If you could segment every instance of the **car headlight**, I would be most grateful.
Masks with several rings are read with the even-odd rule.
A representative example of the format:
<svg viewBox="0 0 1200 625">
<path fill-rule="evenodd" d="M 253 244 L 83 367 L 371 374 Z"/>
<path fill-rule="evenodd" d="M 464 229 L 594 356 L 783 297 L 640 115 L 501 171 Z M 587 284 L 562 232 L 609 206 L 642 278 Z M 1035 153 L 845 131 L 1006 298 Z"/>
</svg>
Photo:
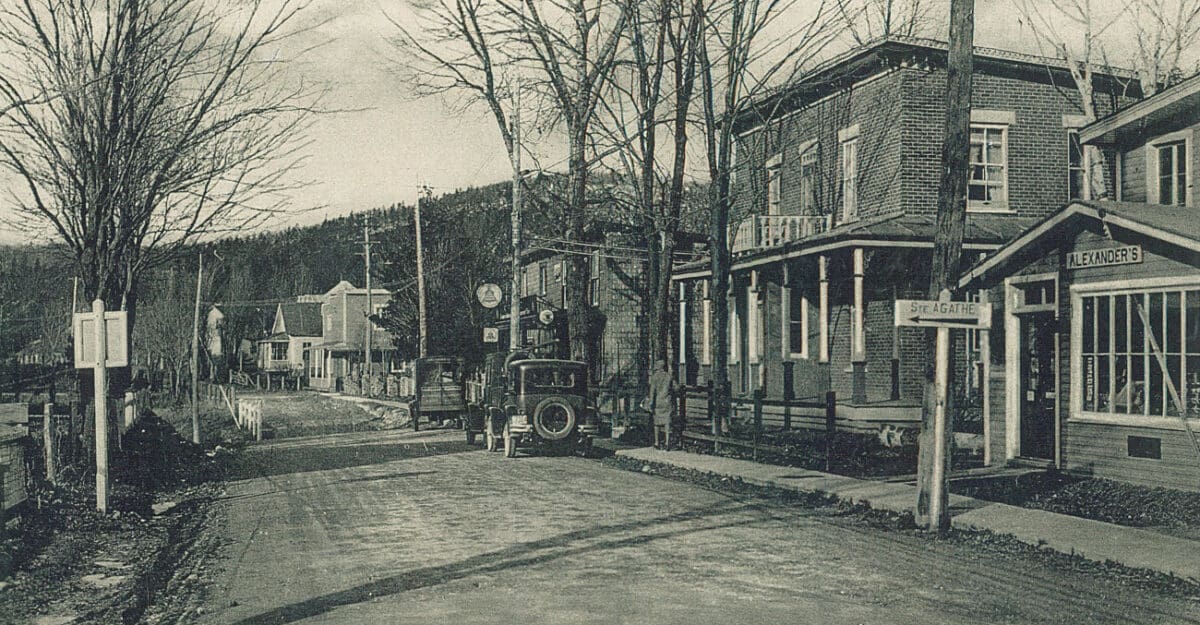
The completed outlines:
<svg viewBox="0 0 1200 625">
<path fill-rule="evenodd" d="M 513 425 L 522 426 L 528 425 L 528 419 L 527 415 L 523 414 L 514 414 L 511 419 Z"/>
</svg>

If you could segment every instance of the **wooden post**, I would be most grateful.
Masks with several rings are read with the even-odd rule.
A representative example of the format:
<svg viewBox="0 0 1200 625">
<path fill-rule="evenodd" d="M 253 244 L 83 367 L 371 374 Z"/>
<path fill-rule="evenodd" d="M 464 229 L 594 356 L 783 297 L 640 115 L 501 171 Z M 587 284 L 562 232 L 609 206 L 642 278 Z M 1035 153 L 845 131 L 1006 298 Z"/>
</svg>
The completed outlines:
<svg viewBox="0 0 1200 625">
<path fill-rule="evenodd" d="M 763 390 L 759 388 L 754 389 L 752 397 L 753 401 L 753 426 L 754 430 L 753 437 L 754 442 L 753 453 L 754 459 L 757 460 L 757 454 L 763 428 Z"/>
<path fill-rule="evenodd" d="M 201 293 L 203 274 L 203 250 L 199 255 L 194 312 L 191 362 L 192 396 L 191 416 L 192 420 L 192 435 L 193 443 L 199 444 L 200 438 L 198 391 L 199 375 L 198 371 L 199 361 L 199 337 Z"/>
<path fill-rule="evenodd" d="M 826 392 L 825 397 L 825 422 L 826 438 L 825 442 L 826 452 L 826 472 L 832 471 L 832 466 L 834 447 L 834 439 L 836 431 L 836 392 L 831 390 Z"/>
<path fill-rule="evenodd" d="M 947 402 L 949 375 L 949 353 L 950 347 L 949 328 L 940 327 L 936 329 L 935 380 L 934 445 L 932 452 L 931 483 L 929 507 L 930 529 L 944 529 L 949 527 L 946 456 L 948 451 Z M 949 301 L 948 291 L 941 301 Z"/>
<path fill-rule="evenodd" d="M 825 363 L 829 362 L 829 326 L 828 269 L 828 256 L 822 255 L 818 259 L 819 295 L 819 344 L 818 348 L 819 362 Z"/>
<path fill-rule="evenodd" d="M 107 337 L 105 315 L 105 304 L 100 298 L 93 301 L 93 313 L 95 321 L 95 350 L 96 364 L 94 369 L 95 435 L 96 481 L 96 506 L 101 513 L 106 514 L 108 509 L 108 450 L 107 409 L 107 373 L 106 369 L 107 353 Z"/>
<path fill-rule="evenodd" d="M 965 229 L 970 152 L 970 116 L 974 53 L 974 0 L 951 0 L 945 107 L 944 143 L 942 147 L 940 176 L 928 297 L 940 299 L 956 288 L 960 275 L 962 244 Z M 948 433 L 944 423 L 939 433 L 936 413 L 945 410 L 946 397 L 939 393 L 938 364 L 944 364 L 948 377 L 950 352 L 948 345 L 943 357 L 939 347 L 943 329 L 938 328 L 932 351 L 927 344 L 926 355 L 933 351 L 934 371 L 927 371 L 917 466 L 917 494 L 914 510 L 915 523 L 936 532 L 949 527 L 946 500 L 945 467 L 940 464 L 947 457 Z"/>
<path fill-rule="evenodd" d="M 43 440 L 46 474 L 47 481 L 52 484 L 56 484 L 56 473 L 57 459 L 54 452 L 52 425 L 51 423 L 53 414 L 53 403 L 48 402 L 44 405 Z"/>
<path fill-rule="evenodd" d="M 421 199 L 428 194 L 428 188 L 422 190 L 416 201 L 414 218 L 415 228 L 416 264 L 418 295 L 419 354 L 422 359 L 428 355 L 428 333 L 425 282 L 423 267 L 422 232 L 421 221 Z M 416 431 L 416 415 L 414 414 L 413 424 Z"/>
</svg>

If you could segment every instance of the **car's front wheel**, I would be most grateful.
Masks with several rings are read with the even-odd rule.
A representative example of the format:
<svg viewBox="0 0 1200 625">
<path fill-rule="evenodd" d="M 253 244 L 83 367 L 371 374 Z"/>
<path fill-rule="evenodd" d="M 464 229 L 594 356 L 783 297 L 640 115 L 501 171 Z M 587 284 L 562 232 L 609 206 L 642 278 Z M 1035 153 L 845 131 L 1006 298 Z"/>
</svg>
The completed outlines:
<svg viewBox="0 0 1200 625">
<path fill-rule="evenodd" d="M 504 443 L 504 457 L 511 458 L 515 456 L 516 448 L 516 441 L 510 430 L 509 425 L 506 423 L 504 427 L 503 435 Z"/>
</svg>

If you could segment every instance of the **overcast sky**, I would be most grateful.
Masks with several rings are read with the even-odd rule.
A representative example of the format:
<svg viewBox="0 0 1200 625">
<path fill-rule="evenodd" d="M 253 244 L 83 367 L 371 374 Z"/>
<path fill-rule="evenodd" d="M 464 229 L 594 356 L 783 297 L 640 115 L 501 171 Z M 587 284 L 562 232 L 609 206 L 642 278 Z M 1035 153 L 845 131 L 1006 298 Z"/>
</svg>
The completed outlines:
<svg viewBox="0 0 1200 625">
<path fill-rule="evenodd" d="M 353 111 L 321 116 L 312 128 L 310 157 L 301 175 L 314 183 L 294 196 L 296 215 L 277 225 L 304 223 L 397 202 L 413 202 L 419 184 L 430 184 L 438 194 L 460 188 L 503 180 L 509 173 L 507 162 L 493 119 L 483 109 L 462 114 L 449 110 L 439 98 L 413 99 L 400 78 L 389 70 L 392 51 L 386 39 L 394 32 L 383 11 L 403 16 L 403 0 L 314 0 L 306 19 L 319 25 L 307 32 L 301 45 L 322 44 L 304 55 L 296 69 L 307 78 L 329 85 L 328 106 Z M 1038 53 L 1035 42 L 1016 19 L 1010 0 L 977 0 L 976 44 Z M 547 161 L 553 161 L 555 148 L 549 147 Z M 301 213 L 315 205 L 322 209 Z"/>
</svg>

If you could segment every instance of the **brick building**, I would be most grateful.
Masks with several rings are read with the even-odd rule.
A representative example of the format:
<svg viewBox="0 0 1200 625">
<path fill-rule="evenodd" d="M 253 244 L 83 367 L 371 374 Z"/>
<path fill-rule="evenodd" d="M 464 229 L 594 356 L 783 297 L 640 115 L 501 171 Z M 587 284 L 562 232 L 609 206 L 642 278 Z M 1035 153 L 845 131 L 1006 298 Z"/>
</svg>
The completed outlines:
<svg viewBox="0 0 1200 625">
<path fill-rule="evenodd" d="M 840 427 L 868 431 L 887 423 L 909 425 L 919 421 L 924 366 L 924 332 L 892 325 L 896 298 L 924 299 L 928 286 L 943 134 L 946 49 L 940 42 L 892 37 L 853 50 L 808 73 L 804 79 L 756 103 L 755 109 L 734 121 L 737 135 L 730 241 L 733 252 L 730 301 L 730 375 L 735 395 L 763 389 L 767 420 L 789 411 L 789 400 L 820 397 L 828 390 L 837 392 Z M 1061 61 L 977 47 L 971 113 L 972 171 L 964 246 L 966 264 L 993 251 L 1083 191 L 1078 129 L 1084 121 L 1070 74 Z M 704 383 L 711 371 L 710 269 L 706 261 L 675 266 L 681 323 L 680 374 L 690 383 Z M 1097 75 L 1094 102 L 1101 113 L 1113 110 L 1134 82 L 1124 75 Z M 961 347 L 965 357 L 959 359 L 969 387 L 980 388 L 980 337 L 970 336 Z"/>
</svg>

